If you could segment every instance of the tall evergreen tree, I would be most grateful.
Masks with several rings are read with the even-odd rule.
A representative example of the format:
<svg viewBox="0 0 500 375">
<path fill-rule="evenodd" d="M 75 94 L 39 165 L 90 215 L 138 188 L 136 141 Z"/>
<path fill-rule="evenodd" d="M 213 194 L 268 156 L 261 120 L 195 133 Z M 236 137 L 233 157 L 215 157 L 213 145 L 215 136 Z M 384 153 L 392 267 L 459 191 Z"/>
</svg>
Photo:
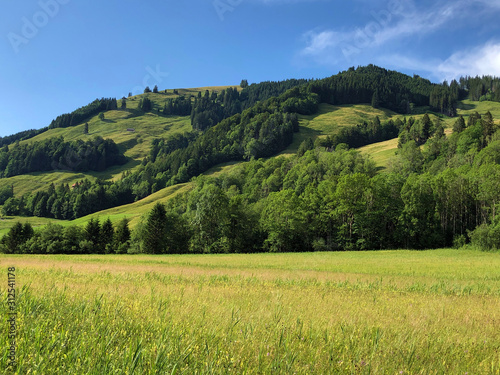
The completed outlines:
<svg viewBox="0 0 500 375">
<path fill-rule="evenodd" d="M 149 214 L 144 228 L 143 241 L 143 252 L 150 254 L 160 254 L 165 252 L 166 224 L 167 221 L 166 216 L 166 211 L 164 205 L 157 202 Z"/>
<path fill-rule="evenodd" d="M 462 115 L 460 115 L 460 116 L 455 122 L 453 126 L 453 133 L 460 133 L 465 130 L 466 126 L 465 121 Z"/>
<path fill-rule="evenodd" d="M 378 90 L 375 90 L 375 91 L 372 97 L 371 106 L 374 108 L 379 108 L 380 104 L 380 100 Z"/>
<path fill-rule="evenodd" d="M 128 223 L 129 222 L 127 218 L 123 218 L 117 225 L 115 233 L 115 252 L 118 253 L 123 254 L 127 252 L 130 246 L 131 234 Z"/>
<path fill-rule="evenodd" d="M 109 254 L 113 252 L 114 252 L 114 243 L 113 243 L 115 231 L 112 223 L 110 219 L 108 218 L 102 225 L 100 233 L 101 241 L 101 245 L 104 249 L 105 253 Z"/>
<path fill-rule="evenodd" d="M 92 218 L 87 224 L 84 231 L 84 236 L 85 240 L 89 242 L 92 246 L 94 252 L 99 254 L 104 252 L 104 248 L 102 247 L 101 234 L 101 226 L 99 220 Z"/>
</svg>

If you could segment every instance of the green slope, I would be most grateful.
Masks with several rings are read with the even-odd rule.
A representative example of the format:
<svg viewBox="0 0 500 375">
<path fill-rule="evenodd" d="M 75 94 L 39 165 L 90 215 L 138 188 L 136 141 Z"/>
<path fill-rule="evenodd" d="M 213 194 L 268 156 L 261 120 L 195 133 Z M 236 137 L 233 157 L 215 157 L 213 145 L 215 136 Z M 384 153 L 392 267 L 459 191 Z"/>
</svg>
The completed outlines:
<svg viewBox="0 0 500 375">
<path fill-rule="evenodd" d="M 308 138 L 324 138 L 330 135 L 336 134 L 342 127 L 355 126 L 362 123 L 372 121 L 377 115 L 382 123 L 391 119 L 396 120 L 397 118 L 412 117 L 416 119 L 422 118 L 427 111 L 423 108 L 416 108 L 417 114 L 404 116 L 386 109 L 376 109 L 368 105 L 345 105 L 335 106 L 322 103 L 318 113 L 310 116 L 300 116 L 300 132 L 294 136 L 294 141 L 281 155 L 290 155 L 296 153 L 302 141 Z M 455 119 L 443 118 L 444 127 L 451 127 Z M 430 117 L 432 121 L 436 121 L 438 117 L 437 114 L 430 112 Z"/>
<path fill-rule="evenodd" d="M 98 179 L 113 180 L 120 178 L 123 172 L 127 170 L 133 171 L 150 152 L 151 141 L 156 138 L 165 138 L 173 134 L 187 132 L 192 130 L 189 116 L 166 116 L 160 115 L 154 110 L 148 114 L 137 109 L 141 98 L 148 97 L 154 104 L 154 108 L 162 108 L 166 100 L 182 95 L 195 95 L 206 90 L 219 92 L 224 89 L 237 86 L 219 86 L 217 87 L 208 87 L 181 89 L 177 89 L 179 95 L 174 95 L 172 90 L 168 90 L 168 95 L 163 92 L 157 94 L 151 93 L 135 96 L 127 99 L 127 109 L 109 111 L 105 112 L 105 121 L 100 121 L 97 115 L 87 121 L 89 125 L 89 134 L 83 134 L 84 123 L 72 127 L 51 129 L 31 139 L 20 142 L 22 144 L 35 142 L 62 136 L 65 141 L 86 140 L 94 136 L 112 139 L 130 160 L 127 164 L 110 168 L 103 172 L 76 173 L 64 171 L 33 173 L 4 179 L 0 179 L 0 188 L 7 186 L 14 186 L 15 195 L 20 196 L 27 193 L 46 189 L 51 182 L 56 185 L 65 184 L 71 185 L 85 178 L 92 180 Z M 131 128 L 135 131 L 127 131 Z"/>
<path fill-rule="evenodd" d="M 363 147 L 358 150 L 365 155 L 371 155 L 372 159 L 378 167 L 384 168 L 388 166 L 388 163 L 391 158 L 395 156 L 398 144 L 398 138 L 387 141 L 376 143 Z"/>
</svg>

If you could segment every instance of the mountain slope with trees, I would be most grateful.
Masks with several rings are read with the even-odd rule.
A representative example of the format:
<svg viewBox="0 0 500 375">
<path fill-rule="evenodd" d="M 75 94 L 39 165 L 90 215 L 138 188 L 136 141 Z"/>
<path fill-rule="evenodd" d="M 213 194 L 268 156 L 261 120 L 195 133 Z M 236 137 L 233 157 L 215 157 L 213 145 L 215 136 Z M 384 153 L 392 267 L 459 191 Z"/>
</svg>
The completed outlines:
<svg viewBox="0 0 500 375">
<path fill-rule="evenodd" d="M 218 90 L 199 90 L 193 93 L 153 89 L 138 97 L 121 98 L 120 108 L 115 108 L 116 101 L 106 101 L 112 108 L 95 116 L 98 101 L 78 110 L 73 116 L 95 115 L 78 125 L 62 116 L 57 123 L 69 125 L 55 126 L 16 147 L 41 144 L 37 141 L 54 131 L 86 137 L 97 125 L 102 129 L 136 123 L 142 126 L 121 129 L 116 148 L 126 156 L 133 148 L 135 155 L 112 180 L 82 179 L 71 187 L 67 184 L 55 185 L 32 194 L 6 196 L 3 213 L 9 215 L 31 215 L 67 220 L 79 218 L 102 210 L 133 203 L 171 186 L 184 183 L 218 165 L 229 162 L 242 163 L 230 172 L 213 179 L 199 178 L 190 184 L 190 191 L 169 200 L 164 210 L 155 206 L 156 220 L 165 220 L 165 237 L 160 242 L 174 241 L 161 250 L 148 240 L 148 218 L 135 229 L 132 250 L 157 253 L 185 251 L 198 252 L 287 251 L 382 248 L 443 246 L 473 240 L 477 243 L 476 227 L 495 229 L 496 218 L 495 201 L 484 201 L 485 192 L 471 192 L 471 202 L 480 207 L 474 211 L 464 202 L 467 218 L 448 218 L 450 207 L 441 202 L 434 175 L 459 173 L 462 178 L 491 183 L 465 174 L 466 166 L 493 166 L 482 174 L 495 176 L 497 123 L 492 112 L 475 113 L 472 102 L 466 110 L 462 101 L 476 81 L 463 80 L 438 85 L 417 76 L 412 77 L 370 65 L 346 71 L 322 80 L 294 80 L 228 87 Z M 311 124 L 324 106 L 358 106 L 367 103 L 375 110 L 393 110 L 386 117 L 370 116 L 349 124 L 328 125 L 328 134 L 311 133 L 312 137 L 305 137 L 297 149 L 297 155 L 290 158 L 272 158 L 291 146 L 296 132 Z M 382 174 L 371 160 L 351 149 L 399 138 L 397 155 Z M 413 196 L 413 185 L 428 195 Z M 422 202 L 422 208 L 406 206 L 410 202 Z M 323 206 L 328 207 L 324 217 L 319 214 Z M 447 137 L 444 130 L 453 128 L 453 134 Z M 490 92 L 497 93 L 493 78 Z M 400 204 L 391 208 L 384 201 Z M 432 223 L 428 229 L 417 223 Z M 494 95 L 484 99 L 482 103 L 495 99 Z M 147 125 L 151 132 L 147 137 L 144 131 Z M 266 163 L 257 159 L 271 157 Z M 61 144 L 73 144 L 59 138 Z"/>
</svg>

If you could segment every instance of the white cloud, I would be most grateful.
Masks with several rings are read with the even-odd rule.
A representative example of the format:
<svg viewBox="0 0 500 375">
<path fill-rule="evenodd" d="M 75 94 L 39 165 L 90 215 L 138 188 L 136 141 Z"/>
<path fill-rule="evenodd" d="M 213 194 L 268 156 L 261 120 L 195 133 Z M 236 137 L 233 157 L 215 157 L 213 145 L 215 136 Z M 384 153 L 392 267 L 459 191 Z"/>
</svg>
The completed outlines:
<svg viewBox="0 0 500 375">
<path fill-rule="evenodd" d="M 390 67 L 399 69 L 412 70 L 420 72 L 426 72 L 432 77 L 439 81 L 458 79 L 462 76 L 474 76 L 491 75 L 500 77 L 500 42 L 491 41 L 483 45 L 455 52 L 451 56 L 444 60 L 435 59 L 424 61 L 420 59 L 414 59 L 406 56 L 394 55 L 379 59 L 379 62 Z"/>
<path fill-rule="evenodd" d="M 461 20 L 466 20 L 470 15 L 471 9 L 480 5 L 483 12 L 500 10 L 500 0 L 477 0 L 441 1 L 432 7 L 424 10 L 417 8 L 412 0 L 398 0 L 393 2 L 393 5 L 376 12 L 372 12 L 372 20 L 362 27 L 351 29 L 347 31 L 327 30 L 320 31 L 314 30 L 308 32 L 303 35 L 307 45 L 299 52 L 302 57 L 310 57 L 319 63 L 326 64 L 339 61 L 342 57 L 348 60 L 352 57 L 381 48 L 397 40 L 403 42 L 412 38 L 419 38 L 426 35 L 432 34 L 446 26 Z"/>
<path fill-rule="evenodd" d="M 500 77 L 500 43 L 488 42 L 485 45 L 468 50 L 456 52 L 438 66 L 436 70 L 441 77 L 442 78 L 449 80 L 462 76 L 469 75 L 473 76 L 478 75 L 492 75 Z"/>
</svg>

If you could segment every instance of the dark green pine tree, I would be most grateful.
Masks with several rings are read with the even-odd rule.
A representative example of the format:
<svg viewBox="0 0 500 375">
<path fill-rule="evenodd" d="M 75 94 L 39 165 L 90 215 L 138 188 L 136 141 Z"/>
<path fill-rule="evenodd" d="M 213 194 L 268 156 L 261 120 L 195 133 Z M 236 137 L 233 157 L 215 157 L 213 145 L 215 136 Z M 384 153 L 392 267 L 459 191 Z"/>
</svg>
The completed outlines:
<svg viewBox="0 0 500 375">
<path fill-rule="evenodd" d="M 98 219 L 92 218 L 87 224 L 84 231 L 84 236 L 85 240 L 89 241 L 92 245 L 94 252 L 99 254 L 104 252 L 104 248 L 102 247 L 101 234 L 101 226 Z"/>
<path fill-rule="evenodd" d="M 428 114 L 427 113 L 423 116 L 422 120 L 421 137 L 422 142 L 424 143 L 429 139 L 432 130 L 433 124 Z"/>
<path fill-rule="evenodd" d="M 378 90 L 375 90 L 374 94 L 372 95 L 372 99 L 371 106 L 374 108 L 379 108 L 380 104 L 380 100 Z"/>
<path fill-rule="evenodd" d="M 84 126 L 83 134 L 88 134 L 89 132 L 89 126 L 87 122 L 86 122 Z"/>
<path fill-rule="evenodd" d="M 123 96 L 121 103 L 121 109 L 126 109 L 127 105 L 125 96 L 124 98 Z"/>
<path fill-rule="evenodd" d="M 153 89 L 153 93 L 158 93 L 158 87 L 156 84 Z"/>
<path fill-rule="evenodd" d="M 495 131 L 495 126 L 494 122 L 493 117 L 490 111 L 488 111 L 482 118 L 482 122 L 483 131 L 485 138 L 491 136 Z"/>
<path fill-rule="evenodd" d="M 114 236 L 114 228 L 112 223 L 110 219 L 108 218 L 102 225 L 100 236 L 101 238 L 101 246 L 103 247 L 106 254 L 109 254 L 114 252 L 114 242 L 113 244 Z"/>
<path fill-rule="evenodd" d="M 118 224 L 115 233 L 115 252 L 121 254 L 126 254 L 130 246 L 131 233 L 128 224 L 128 219 L 124 217 Z"/>
<path fill-rule="evenodd" d="M 462 115 L 460 115 L 460 116 L 455 122 L 453 126 L 453 133 L 461 133 L 466 128 L 465 121 Z"/>
<path fill-rule="evenodd" d="M 152 210 L 149 214 L 144 228 L 143 247 L 143 252 L 150 254 L 160 254 L 165 252 L 166 226 L 167 223 L 166 212 L 164 205 L 160 203 L 156 203 Z"/>
<path fill-rule="evenodd" d="M 144 90 L 144 93 L 151 93 L 151 88 L 150 90 L 149 86 L 146 86 Z"/>
<path fill-rule="evenodd" d="M 249 86 L 247 85 L 249 85 L 247 80 L 245 79 L 243 79 L 240 84 L 241 89 L 242 88 L 245 88 Z"/>
</svg>

